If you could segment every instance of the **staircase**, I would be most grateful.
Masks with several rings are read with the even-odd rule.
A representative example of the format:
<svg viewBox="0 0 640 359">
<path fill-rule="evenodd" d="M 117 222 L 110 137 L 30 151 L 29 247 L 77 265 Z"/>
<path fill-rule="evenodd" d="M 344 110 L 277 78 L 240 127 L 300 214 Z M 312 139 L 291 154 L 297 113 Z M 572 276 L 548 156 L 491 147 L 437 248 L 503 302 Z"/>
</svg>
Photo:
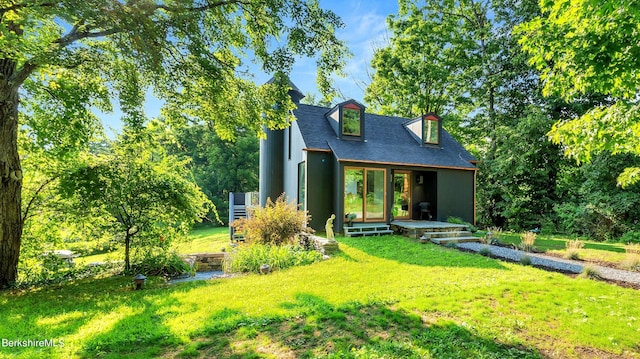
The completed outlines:
<svg viewBox="0 0 640 359">
<path fill-rule="evenodd" d="M 474 237 L 470 231 L 464 230 L 460 230 L 460 228 L 453 227 L 451 228 L 440 228 L 436 230 L 432 231 L 425 231 L 421 238 L 422 239 L 426 239 L 436 244 L 442 245 L 446 245 L 448 243 L 459 243 L 474 242 L 478 242 L 481 240 L 477 237 Z"/>
<path fill-rule="evenodd" d="M 356 224 L 353 226 L 344 226 L 344 232 L 347 237 L 356 236 L 384 235 L 393 233 L 393 230 L 391 230 L 389 225 L 385 224 Z"/>
</svg>

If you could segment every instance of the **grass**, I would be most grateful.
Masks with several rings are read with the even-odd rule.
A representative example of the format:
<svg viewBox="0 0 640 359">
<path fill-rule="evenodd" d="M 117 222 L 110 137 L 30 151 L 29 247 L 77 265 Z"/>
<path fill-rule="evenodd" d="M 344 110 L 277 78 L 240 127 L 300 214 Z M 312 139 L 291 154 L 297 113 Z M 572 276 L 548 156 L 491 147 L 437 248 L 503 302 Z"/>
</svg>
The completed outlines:
<svg viewBox="0 0 640 359">
<path fill-rule="evenodd" d="M 343 252 L 327 261 L 276 272 L 267 276 L 251 275 L 228 279 L 168 285 L 152 277 L 144 290 L 132 291 L 130 278 L 118 277 L 85 280 L 27 291 L 0 294 L 0 337 L 12 340 L 53 339 L 65 345 L 47 348 L 0 347 L 0 357 L 23 358 L 43 357 L 60 358 L 155 358 L 219 358 L 296 357 L 367 358 L 371 357 L 402 358 L 481 357 L 485 358 L 592 357 L 640 357 L 637 335 L 640 330 L 640 309 L 637 305 L 637 292 L 598 281 L 570 277 L 512 263 L 507 263 L 430 244 L 423 245 L 404 237 L 388 236 L 373 238 L 338 238 Z"/>
<path fill-rule="evenodd" d="M 579 259 L 592 262 L 608 262 L 619 266 L 626 258 L 625 251 L 625 245 L 620 243 L 599 242 L 586 240 L 582 240 L 584 246 L 579 251 Z M 572 238 L 568 238 L 558 235 L 538 235 L 535 240 L 535 245 L 536 249 L 550 254 L 565 257 L 569 254 L 568 252 L 567 243 L 576 239 Z M 521 238 L 520 234 L 503 232 L 500 239 L 501 242 L 518 246 L 521 242 Z"/>
<path fill-rule="evenodd" d="M 188 254 L 208 252 L 219 252 L 224 248 L 229 249 L 229 231 L 228 227 L 203 227 L 192 230 L 186 241 L 177 244 L 175 248 L 178 253 L 184 254 Z M 124 256 L 124 250 L 120 249 L 112 252 L 76 258 L 75 262 L 79 264 L 87 264 L 93 262 L 102 262 L 118 260 L 123 260 Z"/>
</svg>

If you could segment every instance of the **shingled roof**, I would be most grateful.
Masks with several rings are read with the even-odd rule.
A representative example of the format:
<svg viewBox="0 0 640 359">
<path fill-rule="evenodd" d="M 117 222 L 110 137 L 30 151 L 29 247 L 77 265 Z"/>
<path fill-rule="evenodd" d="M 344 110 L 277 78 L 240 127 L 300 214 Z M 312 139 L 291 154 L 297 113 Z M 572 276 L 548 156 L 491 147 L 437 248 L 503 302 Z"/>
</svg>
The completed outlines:
<svg viewBox="0 0 640 359">
<path fill-rule="evenodd" d="M 404 118 L 378 115 L 365 113 L 365 127 L 366 141 L 340 140 L 324 115 L 330 108 L 299 104 L 294 113 L 297 118 L 297 123 L 303 137 L 307 150 L 330 150 L 339 161 L 346 161 L 387 164 L 410 165 L 424 167 L 439 167 L 473 170 L 477 168 L 469 161 L 475 161 L 474 157 L 448 133 L 443 129 L 439 146 L 423 146 L 415 140 L 403 124 L 409 119 Z"/>
</svg>

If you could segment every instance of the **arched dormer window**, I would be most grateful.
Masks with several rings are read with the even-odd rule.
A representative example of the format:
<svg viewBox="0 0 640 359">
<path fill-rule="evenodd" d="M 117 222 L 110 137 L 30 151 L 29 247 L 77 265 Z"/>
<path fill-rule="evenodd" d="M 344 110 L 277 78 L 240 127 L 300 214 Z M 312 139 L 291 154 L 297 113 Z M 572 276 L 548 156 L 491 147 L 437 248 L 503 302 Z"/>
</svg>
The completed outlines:
<svg viewBox="0 0 640 359">
<path fill-rule="evenodd" d="M 427 114 L 422 117 L 422 139 L 424 144 L 438 145 L 440 141 L 440 129 L 441 123 L 440 119 L 437 115 L 433 114 Z"/>
</svg>

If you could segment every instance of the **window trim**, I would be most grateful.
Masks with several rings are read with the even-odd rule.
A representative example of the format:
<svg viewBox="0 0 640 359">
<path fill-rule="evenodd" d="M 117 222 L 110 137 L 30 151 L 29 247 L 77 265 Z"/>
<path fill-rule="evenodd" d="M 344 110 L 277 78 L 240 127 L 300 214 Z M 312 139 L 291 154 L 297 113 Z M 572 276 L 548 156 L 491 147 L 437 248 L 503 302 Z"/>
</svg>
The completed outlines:
<svg viewBox="0 0 640 359">
<path fill-rule="evenodd" d="M 363 189 L 362 214 L 362 218 L 358 218 L 353 222 L 364 223 L 386 222 L 388 217 L 388 200 L 387 196 L 388 192 L 387 168 L 352 166 L 345 166 L 343 169 L 343 184 L 342 211 L 343 217 L 347 214 L 346 211 L 345 199 L 347 182 L 346 181 L 346 174 L 347 170 L 362 170 L 363 178 Z M 366 198 L 367 178 L 367 171 L 382 171 L 384 180 L 383 181 L 383 217 L 381 218 L 367 219 L 367 202 Z"/>
<path fill-rule="evenodd" d="M 441 119 L 434 114 L 429 114 L 422 116 L 422 141 L 424 145 L 439 145 L 441 137 Z M 427 125 L 427 121 L 430 121 L 430 123 L 435 123 L 435 129 L 437 137 L 436 141 L 434 142 L 428 140 L 428 136 L 426 136 Z"/>
</svg>

